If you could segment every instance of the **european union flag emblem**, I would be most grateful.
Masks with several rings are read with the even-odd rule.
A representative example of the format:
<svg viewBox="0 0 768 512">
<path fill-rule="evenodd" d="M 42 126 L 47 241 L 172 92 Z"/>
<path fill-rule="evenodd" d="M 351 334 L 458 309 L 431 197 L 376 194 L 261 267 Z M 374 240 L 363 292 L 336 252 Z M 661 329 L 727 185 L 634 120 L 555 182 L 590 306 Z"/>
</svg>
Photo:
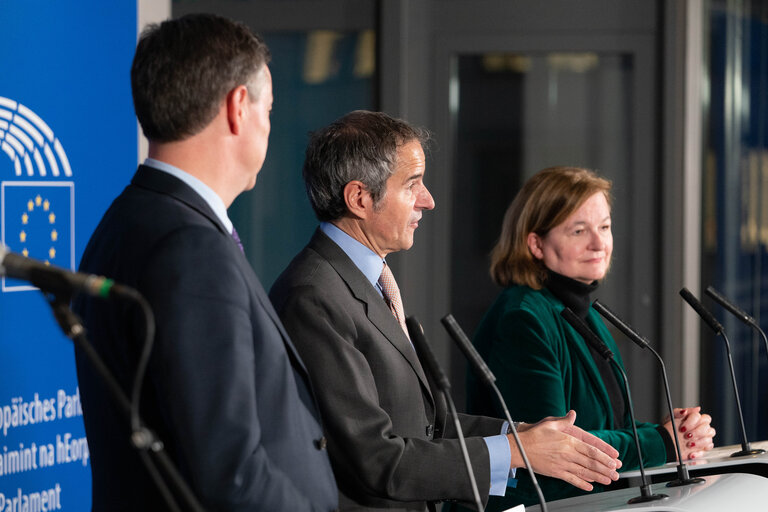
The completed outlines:
<svg viewBox="0 0 768 512">
<path fill-rule="evenodd" d="M 0 184 L 0 202 L 2 202 L 2 242 L 12 251 L 57 266 L 74 270 L 74 182 L 22 182 L 10 181 Z M 25 283 L 14 279 L 2 278 L 2 291 L 19 291 L 37 289 Z"/>
</svg>

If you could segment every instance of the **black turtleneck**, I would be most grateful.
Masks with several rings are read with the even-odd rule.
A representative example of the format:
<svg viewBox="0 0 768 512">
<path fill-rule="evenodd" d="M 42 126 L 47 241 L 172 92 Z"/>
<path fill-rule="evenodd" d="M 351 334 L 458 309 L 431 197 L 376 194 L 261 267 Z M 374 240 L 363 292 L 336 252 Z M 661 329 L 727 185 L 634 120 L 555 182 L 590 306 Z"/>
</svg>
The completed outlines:
<svg viewBox="0 0 768 512">
<path fill-rule="evenodd" d="M 597 281 L 587 284 L 570 278 L 555 272 L 548 270 L 548 277 L 544 284 L 548 290 L 566 306 L 587 323 L 591 329 L 593 327 L 586 321 L 591 303 L 590 294 L 596 290 L 599 285 Z M 626 411 L 626 405 L 624 397 L 623 388 L 618 381 L 610 362 L 605 359 L 588 344 L 589 349 L 603 382 L 612 405 L 614 425 L 617 429 L 624 427 L 624 418 Z"/>
</svg>

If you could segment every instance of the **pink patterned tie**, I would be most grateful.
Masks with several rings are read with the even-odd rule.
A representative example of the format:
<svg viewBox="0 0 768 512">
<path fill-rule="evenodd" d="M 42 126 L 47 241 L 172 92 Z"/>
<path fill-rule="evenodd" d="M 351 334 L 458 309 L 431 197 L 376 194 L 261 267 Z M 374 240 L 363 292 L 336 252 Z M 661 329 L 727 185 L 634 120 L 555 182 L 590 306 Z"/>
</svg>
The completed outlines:
<svg viewBox="0 0 768 512">
<path fill-rule="evenodd" d="M 403 306 L 399 289 L 397 284 L 391 271 L 385 262 L 378 282 L 382 290 L 384 296 L 393 314 L 408 338 L 408 331 L 405 322 L 405 318 Z"/>
</svg>

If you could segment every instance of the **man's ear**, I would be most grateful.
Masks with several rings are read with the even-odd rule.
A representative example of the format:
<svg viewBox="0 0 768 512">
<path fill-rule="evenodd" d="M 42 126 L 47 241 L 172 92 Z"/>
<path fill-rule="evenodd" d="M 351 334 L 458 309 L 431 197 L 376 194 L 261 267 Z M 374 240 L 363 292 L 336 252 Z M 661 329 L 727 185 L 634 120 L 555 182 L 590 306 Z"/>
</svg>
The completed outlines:
<svg viewBox="0 0 768 512">
<path fill-rule="evenodd" d="M 370 193 L 366 188 L 363 183 L 357 180 L 354 180 L 347 183 L 343 190 L 344 199 L 349 213 L 359 218 L 367 218 L 373 207 L 373 201 Z"/>
<path fill-rule="evenodd" d="M 537 259 L 543 259 L 542 238 L 537 234 L 532 232 L 528 234 L 527 239 L 527 244 L 529 249 L 533 256 Z"/>
<path fill-rule="evenodd" d="M 248 108 L 250 100 L 246 86 L 240 85 L 228 93 L 226 97 L 226 106 L 228 126 L 232 134 L 237 135 L 241 133 L 245 120 L 248 114 Z"/>
</svg>

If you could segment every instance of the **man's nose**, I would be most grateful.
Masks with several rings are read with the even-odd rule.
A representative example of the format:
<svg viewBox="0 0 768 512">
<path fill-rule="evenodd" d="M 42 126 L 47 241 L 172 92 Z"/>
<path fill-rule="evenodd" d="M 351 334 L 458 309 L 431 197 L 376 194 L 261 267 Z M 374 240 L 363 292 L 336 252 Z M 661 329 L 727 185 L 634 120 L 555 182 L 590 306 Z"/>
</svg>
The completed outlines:
<svg viewBox="0 0 768 512">
<path fill-rule="evenodd" d="M 420 209 L 429 210 L 433 209 L 435 207 L 435 203 L 433 198 L 426 186 L 423 186 L 421 192 L 420 192 L 415 206 Z"/>
</svg>

